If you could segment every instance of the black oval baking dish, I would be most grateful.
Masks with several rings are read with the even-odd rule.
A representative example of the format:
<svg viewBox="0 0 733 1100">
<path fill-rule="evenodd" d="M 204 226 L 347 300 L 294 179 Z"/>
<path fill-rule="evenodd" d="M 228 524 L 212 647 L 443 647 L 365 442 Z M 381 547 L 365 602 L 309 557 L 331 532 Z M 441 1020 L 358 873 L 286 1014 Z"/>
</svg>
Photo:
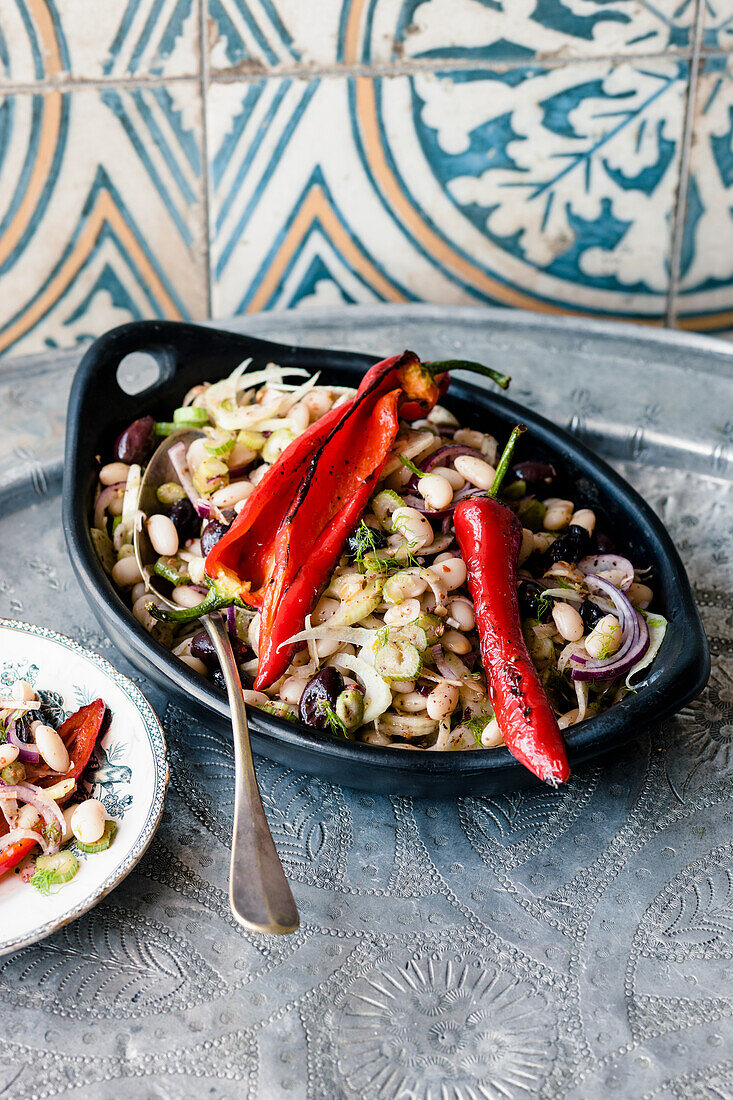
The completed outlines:
<svg viewBox="0 0 733 1100">
<path fill-rule="evenodd" d="M 83 591 L 100 623 L 127 658 L 165 691 L 175 703 L 226 735 L 230 728 L 226 696 L 149 636 L 120 598 L 96 556 L 89 529 L 99 456 L 108 456 L 114 439 L 130 421 L 147 413 L 166 421 L 189 388 L 202 381 L 221 379 L 247 357 L 255 370 L 270 362 L 320 371 L 324 383 L 356 385 L 376 356 L 280 345 L 220 330 L 170 322 L 138 322 L 119 327 L 97 340 L 85 354 L 74 379 L 69 403 L 63 490 L 64 530 L 71 561 Z M 494 391 L 454 378 L 446 402 L 464 425 L 490 430 L 502 439 L 519 420 L 529 425 L 516 460 L 529 457 L 554 463 L 576 502 L 596 510 L 601 528 L 613 534 L 614 542 L 637 563 L 652 566 L 655 605 L 670 623 L 663 645 L 643 686 L 603 714 L 567 733 L 571 767 L 623 745 L 683 706 L 703 688 L 709 675 L 709 655 L 705 635 L 682 562 L 661 522 L 638 494 L 604 462 L 566 432 Z M 538 782 L 504 749 L 436 753 L 384 748 L 346 741 L 252 709 L 249 715 L 254 750 L 298 771 L 316 773 L 334 782 L 379 792 L 431 797 L 498 792 Z M 147 352 L 156 359 L 160 376 L 152 386 L 131 396 L 117 382 L 117 366 L 131 352 Z"/>
</svg>

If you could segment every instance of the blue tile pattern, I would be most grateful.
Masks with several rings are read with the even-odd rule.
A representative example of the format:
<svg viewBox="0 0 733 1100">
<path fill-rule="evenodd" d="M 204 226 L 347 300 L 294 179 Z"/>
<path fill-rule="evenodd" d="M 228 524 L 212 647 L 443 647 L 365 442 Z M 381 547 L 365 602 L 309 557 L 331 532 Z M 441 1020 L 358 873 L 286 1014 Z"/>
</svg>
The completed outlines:
<svg viewBox="0 0 733 1100">
<path fill-rule="evenodd" d="M 0 355 L 74 343 L 121 321 L 150 315 L 194 317 L 286 307 L 377 301 L 485 302 L 715 329 L 733 325 L 733 104 L 730 59 L 733 54 L 733 0 L 318 0 L 109 0 L 94 6 L 57 0 L 6 0 L 0 14 Z M 694 133 L 689 169 L 683 161 L 685 111 L 691 96 Z M 697 85 L 689 87 L 696 52 L 702 56 Z"/>
</svg>

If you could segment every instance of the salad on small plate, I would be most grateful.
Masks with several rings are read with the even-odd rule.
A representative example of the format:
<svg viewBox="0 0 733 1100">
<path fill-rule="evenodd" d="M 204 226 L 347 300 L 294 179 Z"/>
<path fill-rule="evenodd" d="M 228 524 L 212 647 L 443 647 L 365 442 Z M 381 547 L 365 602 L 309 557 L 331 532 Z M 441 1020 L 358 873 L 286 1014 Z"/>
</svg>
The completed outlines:
<svg viewBox="0 0 733 1100">
<path fill-rule="evenodd" d="M 168 778 L 164 739 L 158 719 L 137 687 L 101 657 L 47 628 L 0 619 L 0 915 L 0 955 L 41 939 L 86 911 L 123 879 L 144 852 L 159 822 Z"/>
</svg>

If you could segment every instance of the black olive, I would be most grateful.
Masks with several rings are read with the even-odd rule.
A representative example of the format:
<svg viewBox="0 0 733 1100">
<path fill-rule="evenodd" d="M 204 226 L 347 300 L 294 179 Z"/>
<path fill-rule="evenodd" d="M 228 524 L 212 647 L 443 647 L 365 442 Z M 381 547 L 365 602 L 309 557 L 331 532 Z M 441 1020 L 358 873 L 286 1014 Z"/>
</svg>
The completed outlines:
<svg viewBox="0 0 733 1100">
<path fill-rule="evenodd" d="M 204 629 L 194 635 L 191 645 L 191 655 L 204 662 L 209 669 L 219 669 L 219 662 L 215 649 L 208 634 Z M 249 659 L 251 652 L 245 643 L 239 637 L 233 638 L 229 637 L 237 664 L 241 664 Z"/>
<path fill-rule="evenodd" d="M 373 549 L 381 549 L 388 545 L 387 535 L 380 529 L 370 528 L 369 541 L 368 546 L 362 533 L 360 533 L 361 529 L 357 528 L 347 539 L 345 548 L 351 558 L 354 559 L 358 556 L 362 556 L 367 552 Z"/>
<path fill-rule="evenodd" d="M 581 605 L 579 612 L 586 632 L 590 632 L 600 620 L 604 617 L 606 613 L 594 603 L 589 600 L 585 600 Z"/>
<path fill-rule="evenodd" d="M 551 484 L 556 476 L 556 470 L 551 464 L 531 461 L 524 461 L 517 464 L 511 469 L 515 478 L 526 482 L 526 491 L 532 492 L 546 487 Z"/>
<path fill-rule="evenodd" d="M 333 708 L 339 695 L 344 689 L 344 681 L 343 676 L 339 670 L 332 666 L 326 666 L 313 676 L 306 685 L 299 703 L 299 714 L 301 721 L 312 727 L 319 729 L 330 729 L 329 719 L 319 706 L 320 702 L 326 700 Z"/>
<path fill-rule="evenodd" d="M 229 528 L 215 520 L 210 520 L 206 525 L 201 535 L 201 544 L 203 556 L 206 557 L 210 552 L 216 543 L 221 539 Z"/>
<path fill-rule="evenodd" d="M 117 460 L 129 464 L 135 463 L 142 464 L 150 457 L 155 446 L 155 422 L 152 416 L 146 416 L 132 422 L 118 437 L 114 446 L 114 455 Z"/>
<path fill-rule="evenodd" d="M 197 537 L 200 529 L 200 520 L 195 508 L 188 498 L 184 498 L 173 503 L 170 513 L 170 518 L 176 527 L 181 543 Z"/>
<path fill-rule="evenodd" d="M 216 686 L 221 690 L 226 693 L 226 685 L 223 674 L 218 666 L 213 672 L 211 676 L 211 679 Z"/>
<path fill-rule="evenodd" d="M 551 599 L 540 600 L 540 595 L 546 586 L 535 580 L 523 580 L 518 583 L 517 592 L 521 617 L 535 619 L 541 622 L 548 622 L 551 613 L 552 603 Z"/>
<path fill-rule="evenodd" d="M 586 529 L 578 525 L 571 524 L 550 546 L 545 555 L 551 564 L 562 561 L 572 564 L 579 561 L 589 553 L 591 543 L 590 536 Z"/>
<path fill-rule="evenodd" d="M 34 737 L 31 728 L 31 724 L 37 717 L 37 713 L 29 711 L 19 716 L 15 721 L 15 732 L 18 739 L 25 744 L 30 744 L 34 742 Z"/>
</svg>

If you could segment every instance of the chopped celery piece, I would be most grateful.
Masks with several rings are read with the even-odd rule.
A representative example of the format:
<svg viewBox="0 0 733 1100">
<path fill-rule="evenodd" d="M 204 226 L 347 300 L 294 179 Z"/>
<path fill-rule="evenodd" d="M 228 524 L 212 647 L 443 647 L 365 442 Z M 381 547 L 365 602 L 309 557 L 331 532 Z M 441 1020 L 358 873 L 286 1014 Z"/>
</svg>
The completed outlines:
<svg viewBox="0 0 733 1100">
<path fill-rule="evenodd" d="M 388 641 L 376 650 L 374 668 L 386 681 L 407 681 L 417 679 L 422 666 L 422 660 L 420 652 L 411 642 L 398 640 Z"/>
<path fill-rule="evenodd" d="M 92 843 L 86 843 L 76 840 L 76 844 L 80 851 L 89 854 L 94 854 L 108 849 L 113 840 L 117 831 L 117 825 L 115 821 L 107 820 L 105 823 L 104 831 L 100 839 Z"/>
<path fill-rule="evenodd" d="M 198 407 L 190 406 L 175 409 L 173 414 L 174 424 L 176 428 L 187 427 L 200 427 L 209 422 L 209 416 L 206 410 Z"/>
</svg>

